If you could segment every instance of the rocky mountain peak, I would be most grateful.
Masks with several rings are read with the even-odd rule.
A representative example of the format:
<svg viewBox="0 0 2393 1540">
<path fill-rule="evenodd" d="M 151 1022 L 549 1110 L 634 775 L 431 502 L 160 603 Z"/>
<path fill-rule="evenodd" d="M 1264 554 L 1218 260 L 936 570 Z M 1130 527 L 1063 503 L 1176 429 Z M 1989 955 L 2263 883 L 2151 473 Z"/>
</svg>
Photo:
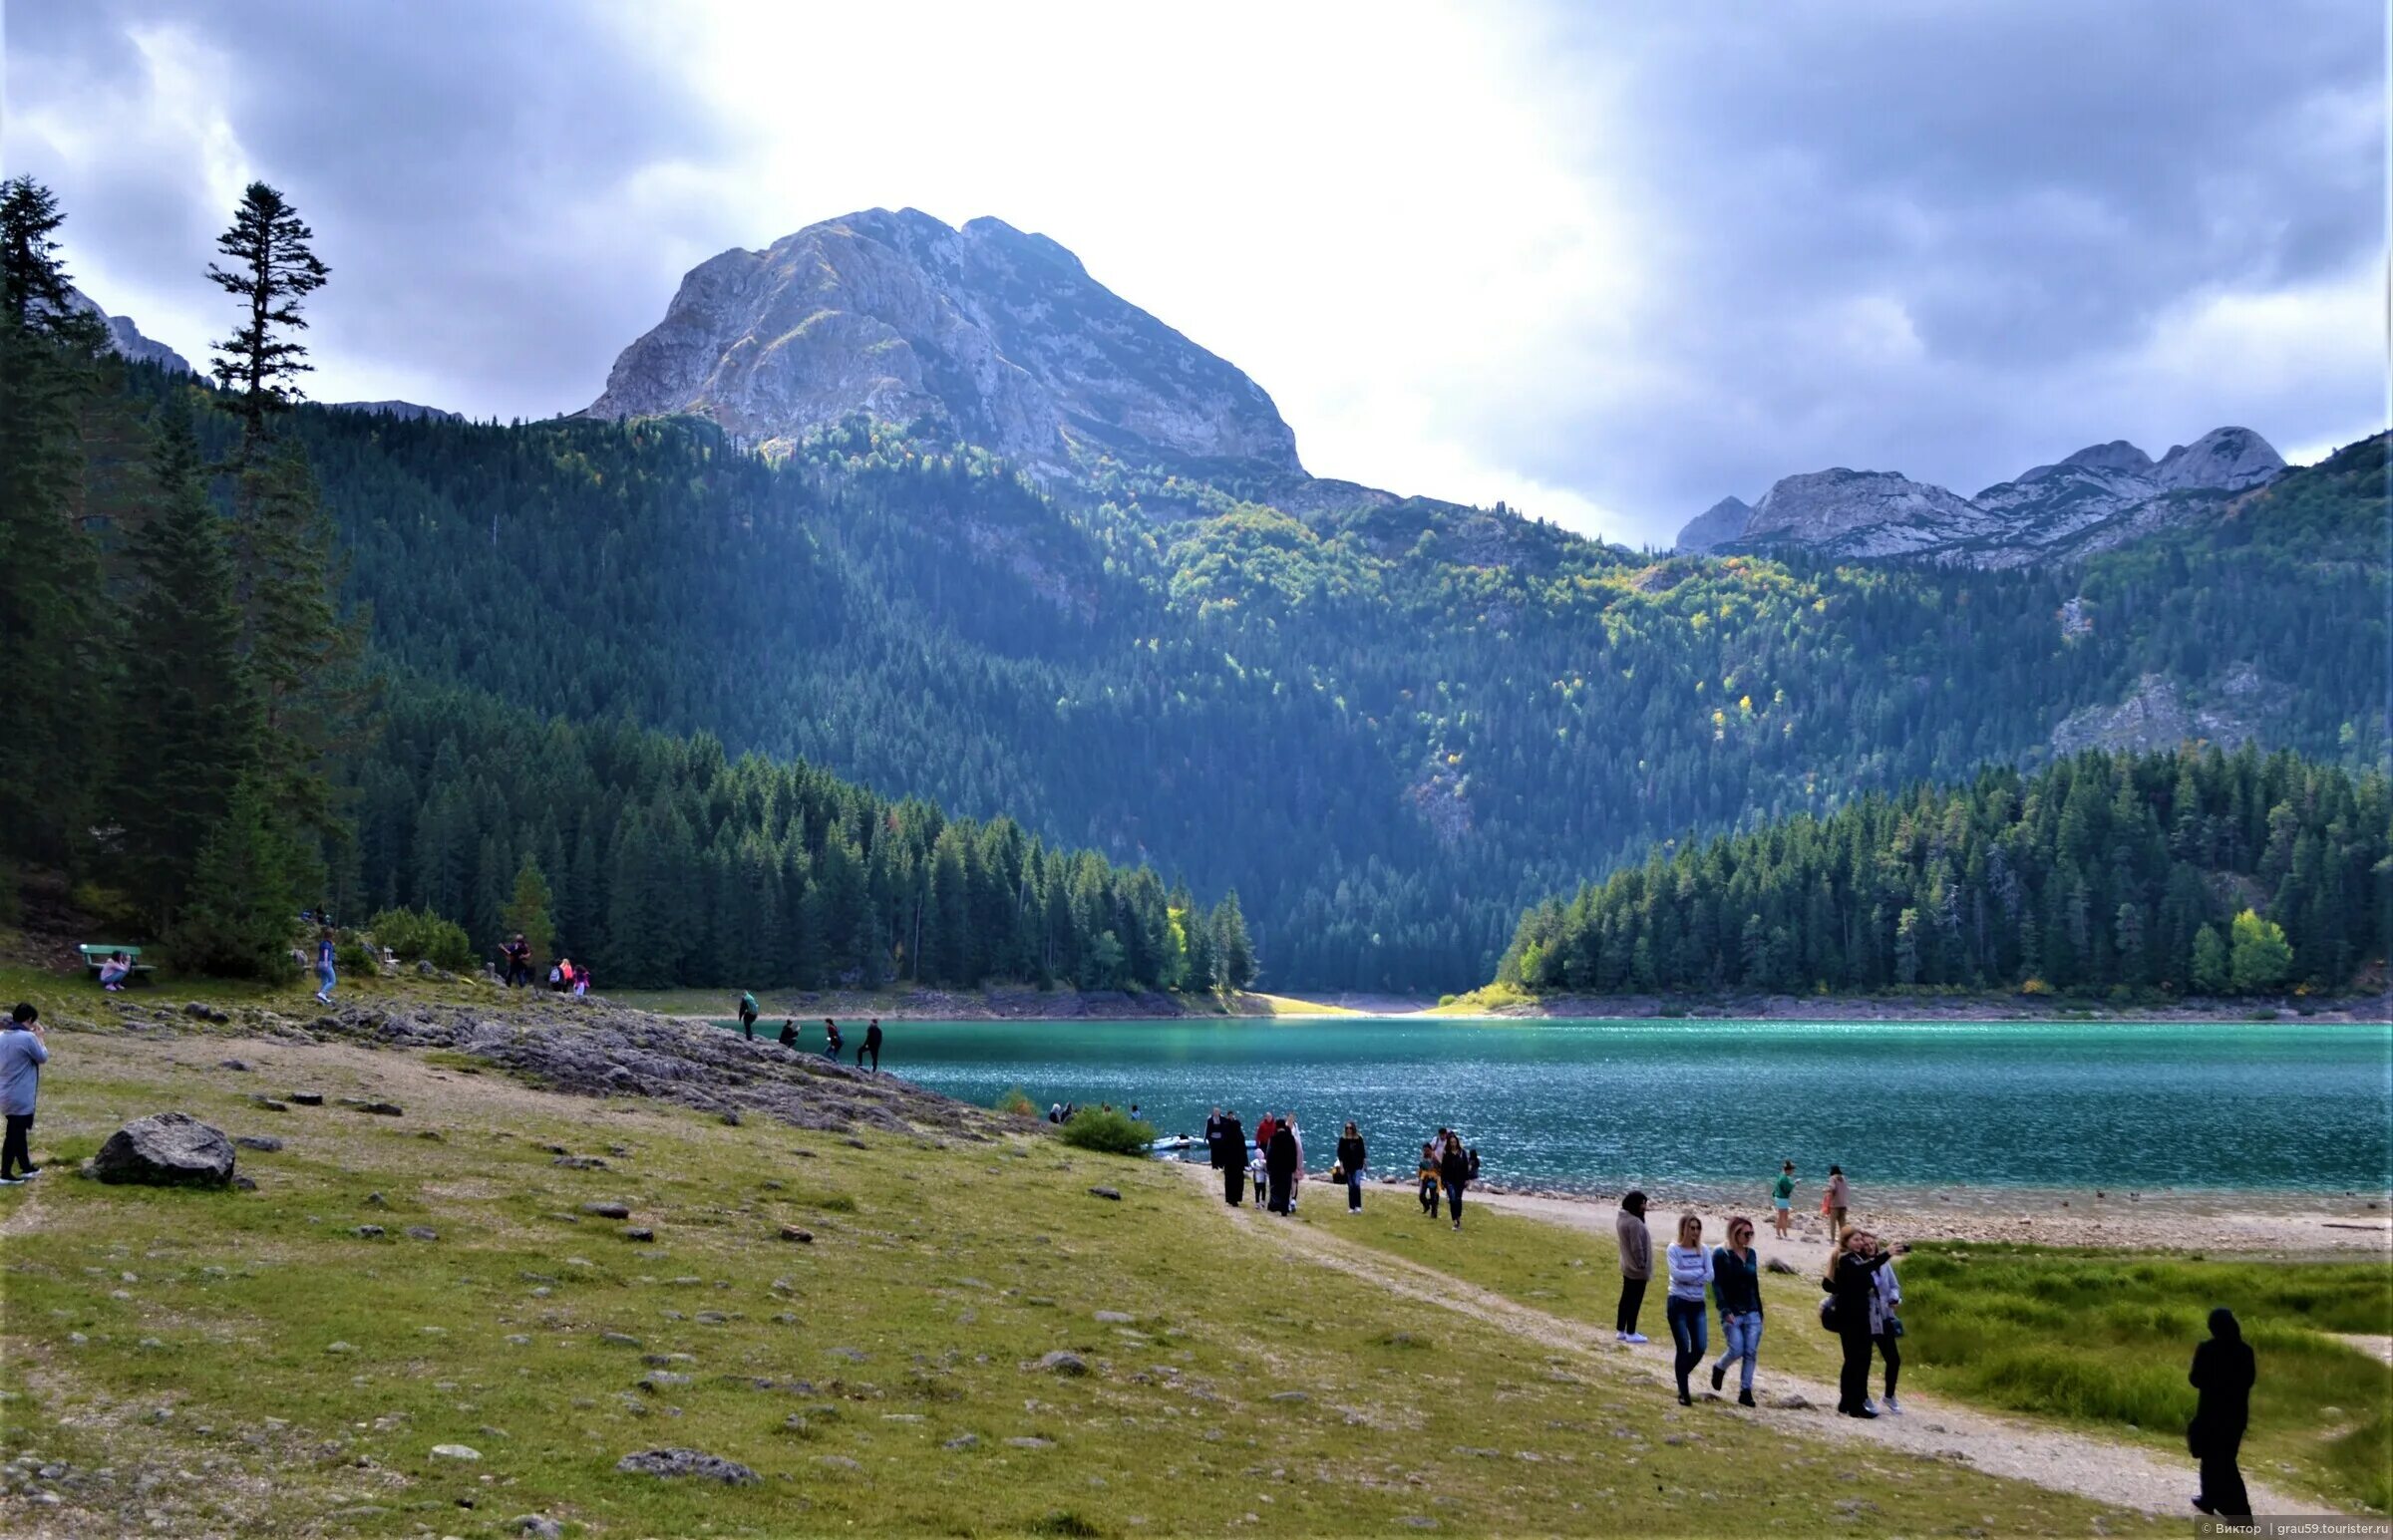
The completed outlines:
<svg viewBox="0 0 2393 1540">
<path fill-rule="evenodd" d="M 2286 468 L 2284 461 L 2262 437 L 2247 428 L 2223 427 L 2207 433 L 2189 446 L 2173 447 L 2151 471 L 2152 478 L 2164 488 L 2238 490 L 2272 479 Z"/>
<path fill-rule="evenodd" d="M 2139 474 L 2149 473 L 2155 464 L 2151 457 L 2138 447 L 2124 440 L 2117 440 L 2089 447 L 2072 454 L 2058 463 L 2062 466 L 2074 466 Z"/>
<path fill-rule="evenodd" d="M 159 365 L 171 372 L 188 374 L 194 373 L 188 362 L 170 346 L 144 335 L 129 315 L 111 315 L 79 290 L 70 288 L 69 292 L 70 304 L 77 310 L 92 315 L 104 323 L 113 349 L 128 360 Z"/>
<path fill-rule="evenodd" d="M 622 351 L 590 415 L 616 418 L 694 412 L 753 442 L 791 440 L 858 413 L 953 434 L 1028 465 L 1065 470 L 1099 454 L 1158 463 L 1226 462 L 1277 474 L 1303 475 L 1292 434 L 1267 395 L 1240 371 L 1096 282 L 1073 253 L 1054 240 L 985 216 L 955 228 L 917 209 L 870 209 L 810 225 L 759 251 L 730 249 L 688 273 L 659 324 Z"/>
<path fill-rule="evenodd" d="M 1707 552 L 1719 545 L 1742 538 L 1750 523 L 1753 509 L 1741 499 L 1732 495 L 1723 498 L 1688 522 L 1678 534 L 1675 548 L 1680 552 L 1698 554 Z"/>
</svg>

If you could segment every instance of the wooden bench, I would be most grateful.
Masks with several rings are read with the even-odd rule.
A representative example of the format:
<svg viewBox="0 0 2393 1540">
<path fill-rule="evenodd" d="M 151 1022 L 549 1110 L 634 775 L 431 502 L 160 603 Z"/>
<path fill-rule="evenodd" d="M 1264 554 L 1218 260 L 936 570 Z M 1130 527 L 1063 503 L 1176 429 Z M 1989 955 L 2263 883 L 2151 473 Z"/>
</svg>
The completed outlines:
<svg viewBox="0 0 2393 1540">
<path fill-rule="evenodd" d="M 148 982 L 148 976 L 154 973 L 154 966 L 140 961 L 143 948 L 131 945 L 105 944 L 85 944 L 78 948 L 89 976 L 96 980 L 100 977 L 103 965 L 118 952 L 126 954 L 130 967 L 127 983 Z"/>
</svg>

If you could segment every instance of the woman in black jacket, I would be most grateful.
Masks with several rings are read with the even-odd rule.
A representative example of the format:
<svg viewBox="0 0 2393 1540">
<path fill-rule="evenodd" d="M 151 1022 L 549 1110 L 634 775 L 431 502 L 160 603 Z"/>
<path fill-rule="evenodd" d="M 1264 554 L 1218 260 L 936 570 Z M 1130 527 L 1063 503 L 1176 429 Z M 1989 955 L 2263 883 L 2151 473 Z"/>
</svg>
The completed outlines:
<svg viewBox="0 0 2393 1540">
<path fill-rule="evenodd" d="M 1290 1121 L 1283 1119 L 1277 1124 L 1264 1155 L 1268 1186 L 1268 1210 L 1283 1216 L 1289 1212 L 1291 1190 L 1299 1159 L 1297 1143 Z"/>
<path fill-rule="evenodd" d="M 1449 1204 L 1454 1230 L 1462 1229 L 1461 1215 L 1465 1190 L 1471 1179 L 1471 1161 L 1458 1132 L 1450 1135 L 1446 1142 L 1440 1164 L 1440 1179 Z"/>
<path fill-rule="evenodd" d="M 1336 1145 L 1336 1160 L 1347 1187 L 1350 1212 L 1361 1212 L 1361 1175 L 1367 1156 L 1366 1144 L 1358 1132 L 1356 1123 L 1350 1120 L 1345 1123 L 1343 1134 Z"/>
<path fill-rule="evenodd" d="M 1831 1297 L 1831 1309 L 1843 1352 L 1838 1412 L 1847 1415 L 1872 1419 L 1879 1414 L 1869 1404 L 1868 1385 L 1873 1343 L 1871 1307 L 1876 1271 L 1888 1260 L 1888 1254 L 1877 1246 L 1873 1237 L 1856 1227 L 1845 1228 L 1821 1286 Z"/>
<path fill-rule="evenodd" d="M 2239 1325 L 2229 1310 L 2222 1307 L 2210 1313 L 2211 1339 L 2197 1346 L 2189 1381 L 2200 1391 L 2196 1414 L 2187 1431 L 2189 1450 L 2200 1462 L 2201 1493 L 2192 1500 L 2199 1510 L 2222 1517 L 2249 1517 L 2249 1499 L 2236 1462 L 2239 1444 L 2247 1425 L 2249 1394 L 2256 1376 L 2253 1351 L 2240 1337 Z"/>
</svg>

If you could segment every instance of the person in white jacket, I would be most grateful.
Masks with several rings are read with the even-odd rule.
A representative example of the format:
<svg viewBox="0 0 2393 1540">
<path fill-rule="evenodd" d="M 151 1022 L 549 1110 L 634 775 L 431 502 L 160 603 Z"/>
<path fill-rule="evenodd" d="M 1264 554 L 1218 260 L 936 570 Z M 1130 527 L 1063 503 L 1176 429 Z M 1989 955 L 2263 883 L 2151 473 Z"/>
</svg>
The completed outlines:
<svg viewBox="0 0 2393 1540">
<path fill-rule="evenodd" d="M 1715 1275 L 1710 1251 L 1702 1243 L 1702 1220 L 1689 1212 L 1678 1221 L 1676 1242 L 1665 1250 L 1669 1283 L 1664 1312 L 1675 1344 L 1674 1371 L 1680 1404 L 1691 1404 L 1689 1374 L 1709 1352 L 1705 1294 Z"/>
<path fill-rule="evenodd" d="M 1896 1398 L 1896 1389 L 1900 1365 L 1899 1341 L 1903 1330 L 1897 1311 L 1902 1298 L 1894 1267 L 1890 1260 L 1876 1271 L 1871 1299 L 1871 1329 L 1874 1344 L 1884 1366 L 1884 1393 L 1881 1411 L 1888 1415 L 1901 1415 Z"/>
</svg>

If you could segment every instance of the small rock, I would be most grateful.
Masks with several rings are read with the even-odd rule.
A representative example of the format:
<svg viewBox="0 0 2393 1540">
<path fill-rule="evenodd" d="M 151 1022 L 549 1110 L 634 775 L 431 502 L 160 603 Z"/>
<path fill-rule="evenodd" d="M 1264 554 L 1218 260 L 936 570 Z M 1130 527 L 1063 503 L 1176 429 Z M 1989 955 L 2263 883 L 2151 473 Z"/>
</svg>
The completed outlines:
<svg viewBox="0 0 2393 1540">
<path fill-rule="evenodd" d="M 742 1126 L 742 1120 L 737 1109 L 728 1109 L 719 1114 L 720 1123 L 730 1126 Z"/>
<path fill-rule="evenodd" d="M 691 1384 L 693 1380 L 692 1376 L 658 1369 L 643 1377 L 638 1383 L 638 1387 L 651 1392 Z"/>
<path fill-rule="evenodd" d="M 280 1139 L 271 1136 L 237 1135 L 233 1141 L 237 1147 L 258 1152 L 280 1152 L 284 1146 Z"/>
<path fill-rule="evenodd" d="M 811 1244 L 815 1238 L 811 1231 L 797 1226 L 783 1226 L 780 1232 L 782 1240 L 803 1244 Z"/>
<path fill-rule="evenodd" d="M 366 1205 L 379 1208 L 387 1208 L 389 1205 L 384 1193 L 377 1191 L 368 1194 L 364 1201 Z"/>
<path fill-rule="evenodd" d="M 1090 1195 L 1103 1199 L 1113 1201 L 1121 1201 L 1121 1194 L 1118 1189 L 1108 1186 L 1092 1186 L 1087 1189 Z"/>
<path fill-rule="evenodd" d="M 1298 1403 L 1309 1401 L 1309 1393 L 1292 1389 L 1272 1393 L 1267 1399 L 1275 1402 Z"/>
<path fill-rule="evenodd" d="M 626 1241 L 638 1243 L 649 1243 L 654 1241 L 655 1237 L 652 1229 L 644 1227 L 627 1227 L 620 1233 Z"/>
<path fill-rule="evenodd" d="M 394 1102 L 343 1098 L 342 1105 L 366 1114 L 397 1117 L 403 1115 L 403 1108 Z"/>
<path fill-rule="evenodd" d="M 611 1331 L 602 1333 L 600 1339 L 602 1343 L 613 1346 L 637 1348 L 641 1345 L 639 1339 L 631 1335 Z"/>
<path fill-rule="evenodd" d="M 1042 1449 L 1054 1447 L 1054 1441 L 1043 1437 L 1033 1436 L 1007 1438 L 1006 1442 L 1008 1446 L 1025 1449 Z"/>
<path fill-rule="evenodd" d="M 855 1459 L 845 1456 L 827 1455 L 816 1458 L 818 1464 L 830 1469 L 852 1472 L 860 1471 L 861 1467 Z"/>
<path fill-rule="evenodd" d="M 336 1341 L 325 1348 L 324 1352 L 331 1355 L 342 1355 L 353 1354 L 358 1351 L 354 1346 L 342 1341 Z"/>
<path fill-rule="evenodd" d="M 1770 1395 L 1770 1403 L 1774 1408 L 1795 1410 L 1812 1409 L 1813 1403 L 1804 1395 L 1799 1392 L 1783 1391 Z"/>
<path fill-rule="evenodd" d="M 1781 1275 L 1796 1275 L 1799 1270 L 1778 1256 L 1767 1259 L 1765 1270 L 1770 1273 Z"/>
<path fill-rule="evenodd" d="M 431 1457 L 467 1461 L 479 1461 L 482 1457 L 479 1451 L 467 1445 L 456 1443 L 445 1443 L 433 1446 L 430 1451 Z"/>
<path fill-rule="evenodd" d="M 1088 1372 L 1087 1363 L 1077 1355 L 1061 1349 L 1042 1356 L 1033 1367 L 1039 1371 L 1074 1378 L 1085 1376 Z"/>
<path fill-rule="evenodd" d="M 217 1068 L 228 1071 L 239 1073 L 247 1073 L 250 1069 L 249 1065 L 239 1059 L 228 1059 L 219 1062 Z"/>
<path fill-rule="evenodd" d="M 321 1092 L 310 1092 L 294 1091 L 287 1093 L 286 1100 L 297 1105 L 313 1107 L 323 1105 L 325 1098 Z"/>
<path fill-rule="evenodd" d="M 944 1441 L 942 1447 L 948 1450 L 962 1450 L 976 1447 L 979 1442 L 978 1435 L 968 1432 Z"/>
<path fill-rule="evenodd" d="M 619 1202 L 595 1202 L 582 1205 L 581 1212 L 591 1216 L 615 1220 L 627 1220 L 630 1216 L 630 1210 L 627 1205 Z"/>
<path fill-rule="evenodd" d="M 648 1475 L 662 1478 L 695 1477 L 735 1485 L 756 1484 L 760 1479 L 753 1470 L 734 1461 L 700 1451 L 683 1448 L 662 1448 L 628 1454 L 618 1461 L 616 1469 L 622 1472 Z"/>
<path fill-rule="evenodd" d="M 278 1112 L 287 1111 L 289 1106 L 284 1102 L 265 1095 L 253 1095 L 250 1099 L 252 1104 L 261 1109 Z"/>
<path fill-rule="evenodd" d="M 555 1519 L 539 1514 L 527 1514 L 515 1518 L 510 1525 L 511 1530 L 531 1540 L 560 1540 L 563 1533 L 561 1525 Z"/>
<path fill-rule="evenodd" d="M 585 1170 L 606 1168 L 606 1162 L 602 1157 L 570 1155 L 561 1155 L 552 1159 L 552 1165 L 564 1168 Z"/>
<path fill-rule="evenodd" d="M 433 1242 L 439 1239 L 438 1232 L 428 1226 L 408 1226 L 404 1233 L 410 1238 L 422 1242 Z"/>
<path fill-rule="evenodd" d="M 257 1185 L 253 1179 L 243 1174 L 235 1174 L 228 1184 L 232 1189 L 242 1191 L 257 1191 Z"/>
<path fill-rule="evenodd" d="M 227 1022 L 229 1018 L 226 1013 L 202 1002 L 194 1001 L 184 1004 L 183 1011 L 187 1017 L 217 1023 Z"/>
<path fill-rule="evenodd" d="M 382 1238 L 387 1234 L 383 1226 L 371 1224 L 356 1226 L 353 1232 L 359 1238 L 371 1239 Z"/>
<path fill-rule="evenodd" d="M 1101 1310 L 1094 1313 L 1094 1319 L 1101 1324 L 1129 1325 L 1137 1319 L 1129 1313 L 1107 1310 Z"/>
</svg>

